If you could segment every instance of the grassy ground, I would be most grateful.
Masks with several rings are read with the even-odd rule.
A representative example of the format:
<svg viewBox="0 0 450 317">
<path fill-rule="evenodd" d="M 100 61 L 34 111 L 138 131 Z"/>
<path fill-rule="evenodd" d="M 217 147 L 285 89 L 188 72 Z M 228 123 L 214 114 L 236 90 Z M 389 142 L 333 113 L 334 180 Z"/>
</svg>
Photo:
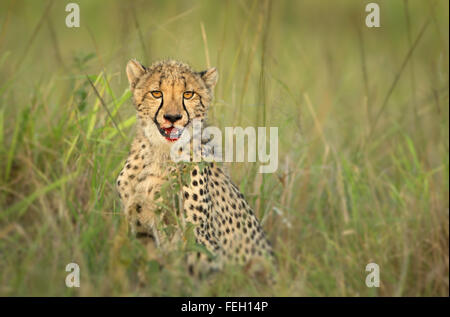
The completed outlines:
<svg viewBox="0 0 450 317">
<path fill-rule="evenodd" d="M 164 1 L 76 1 L 81 7 L 81 28 L 68 29 L 65 25 L 65 1 L 6 1 L 0 1 L 0 295 L 102 296 L 117 295 L 178 295 L 373 296 L 449 296 L 449 33 L 448 1 L 377 1 L 381 8 L 381 29 L 365 28 L 365 1 Z M 279 126 L 279 169 L 275 174 L 258 175 L 255 163 L 237 163 L 230 166 L 232 177 L 249 199 L 274 244 L 280 267 L 279 283 L 270 289 L 232 271 L 219 274 L 209 281 L 195 281 L 184 274 L 175 257 L 162 271 L 155 262 L 145 262 L 141 245 L 128 235 L 114 183 L 129 150 L 135 119 L 124 71 L 127 60 L 134 57 L 145 63 L 168 57 L 185 60 L 198 70 L 215 65 L 221 73 L 210 115 L 211 123 L 220 126 Z M 65 288 L 65 267 L 71 261 L 81 265 L 81 288 Z M 380 265 L 381 287 L 367 288 L 365 266 L 372 261 Z M 147 286 L 138 285 L 137 268 L 143 268 Z M 105 103 L 99 101 L 88 79 L 92 81 Z"/>
</svg>

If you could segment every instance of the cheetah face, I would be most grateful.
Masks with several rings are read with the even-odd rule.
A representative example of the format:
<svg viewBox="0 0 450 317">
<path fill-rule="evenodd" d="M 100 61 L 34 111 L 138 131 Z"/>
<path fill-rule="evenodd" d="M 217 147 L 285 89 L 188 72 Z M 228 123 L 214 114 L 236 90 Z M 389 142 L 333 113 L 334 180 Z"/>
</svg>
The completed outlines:
<svg viewBox="0 0 450 317">
<path fill-rule="evenodd" d="M 133 100 L 138 113 L 138 117 L 147 137 L 154 143 L 169 144 L 179 139 L 193 119 L 199 119 L 203 120 L 206 116 L 207 109 L 212 99 L 212 92 L 217 80 L 217 70 L 213 68 L 202 72 L 194 72 L 188 65 L 173 61 L 158 62 L 148 68 L 134 60 L 128 62 L 126 70 L 131 89 L 133 93 Z"/>
</svg>

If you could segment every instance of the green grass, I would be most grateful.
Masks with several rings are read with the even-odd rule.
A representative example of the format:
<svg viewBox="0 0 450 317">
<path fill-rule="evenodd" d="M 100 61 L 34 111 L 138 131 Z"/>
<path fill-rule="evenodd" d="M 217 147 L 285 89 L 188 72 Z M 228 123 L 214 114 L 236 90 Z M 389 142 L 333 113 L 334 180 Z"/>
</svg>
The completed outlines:
<svg viewBox="0 0 450 317">
<path fill-rule="evenodd" d="M 381 8 L 381 29 L 365 28 L 365 1 L 173 1 L 163 2 L 81 1 L 81 28 L 65 28 L 64 1 L 7 1 L 0 2 L 0 295 L 103 296 L 217 296 L 449 296 L 449 42 L 448 1 L 377 1 Z M 255 163 L 236 163 L 229 166 L 232 176 L 259 215 L 274 246 L 279 262 L 279 282 L 270 289 L 231 269 L 203 282 L 188 277 L 179 263 L 180 254 L 169 255 L 163 269 L 154 261 L 146 262 L 143 247 L 128 234 L 114 182 L 127 155 L 134 132 L 135 116 L 124 70 L 128 59 L 137 58 L 145 64 L 167 57 L 184 60 L 199 70 L 216 65 L 220 74 L 215 100 L 210 110 L 210 122 L 218 126 L 279 126 L 279 169 L 275 174 L 259 175 Z M 81 265 L 81 288 L 72 290 L 65 286 L 65 266 L 72 261 Z M 365 287 L 365 266 L 372 261 L 380 265 L 381 288 Z M 138 271 L 143 274 L 146 285 L 139 284 Z"/>
</svg>

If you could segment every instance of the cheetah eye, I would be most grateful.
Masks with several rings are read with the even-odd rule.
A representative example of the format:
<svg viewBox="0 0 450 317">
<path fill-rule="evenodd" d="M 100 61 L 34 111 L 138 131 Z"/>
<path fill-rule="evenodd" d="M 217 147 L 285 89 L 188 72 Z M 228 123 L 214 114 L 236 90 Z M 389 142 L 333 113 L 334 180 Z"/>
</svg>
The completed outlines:
<svg viewBox="0 0 450 317">
<path fill-rule="evenodd" d="M 152 96 L 155 98 L 161 98 L 162 96 L 162 92 L 160 91 L 151 91 Z"/>
<path fill-rule="evenodd" d="M 195 92 L 190 91 L 186 91 L 185 93 L 184 91 L 183 98 L 187 99 L 191 99 L 193 97 L 194 93 Z"/>
</svg>

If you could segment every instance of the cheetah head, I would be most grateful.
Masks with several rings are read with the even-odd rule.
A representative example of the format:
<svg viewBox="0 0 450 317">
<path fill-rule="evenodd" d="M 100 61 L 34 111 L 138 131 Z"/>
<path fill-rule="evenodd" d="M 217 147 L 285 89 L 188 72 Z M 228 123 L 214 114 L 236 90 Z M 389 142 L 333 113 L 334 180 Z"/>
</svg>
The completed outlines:
<svg viewBox="0 0 450 317">
<path fill-rule="evenodd" d="M 179 139 L 184 132 L 194 119 L 205 120 L 208 108 L 213 96 L 213 90 L 218 78 L 217 70 L 213 68 L 200 72 L 195 72 L 187 65 L 173 60 L 157 62 L 149 67 L 145 67 L 135 60 L 130 60 L 127 65 L 126 71 L 133 97 L 133 101 L 137 111 L 139 123 L 150 142 L 157 144 L 164 144 L 168 145 Z"/>
</svg>

